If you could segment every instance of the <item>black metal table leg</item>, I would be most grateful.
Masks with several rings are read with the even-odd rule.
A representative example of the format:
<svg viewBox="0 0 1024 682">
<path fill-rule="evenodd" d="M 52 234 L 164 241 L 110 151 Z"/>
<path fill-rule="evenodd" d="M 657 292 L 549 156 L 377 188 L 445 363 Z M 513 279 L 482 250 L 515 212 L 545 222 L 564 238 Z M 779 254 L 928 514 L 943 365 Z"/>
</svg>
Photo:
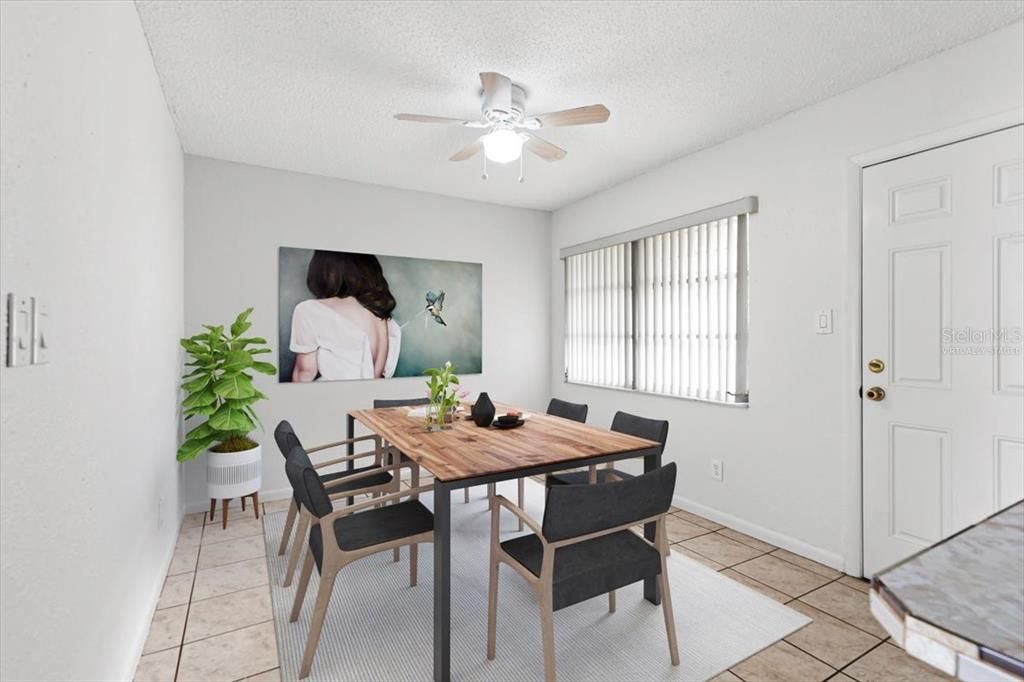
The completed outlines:
<svg viewBox="0 0 1024 682">
<path fill-rule="evenodd" d="M 653 604 L 660 605 L 661 601 L 657 580 L 654 578 L 649 578 L 644 580 L 644 598 Z M 644 457 L 644 472 L 648 473 L 661 467 L 661 452 L 655 452 Z M 656 523 L 646 523 L 644 529 L 644 537 L 649 541 L 656 542 Z"/>
<path fill-rule="evenodd" d="M 354 438 L 355 420 L 353 416 L 347 414 L 347 438 L 350 439 Z M 351 455 L 354 454 L 354 443 L 350 442 L 347 445 L 347 455 Z M 354 460 L 349 460 L 346 467 L 349 472 L 353 471 L 355 467 Z M 350 506 L 354 504 L 354 497 L 347 497 L 347 504 Z"/>
<path fill-rule="evenodd" d="M 434 682 L 449 682 L 451 678 L 450 663 L 451 644 L 450 639 L 450 629 L 451 619 L 450 610 L 451 566 L 450 562 L 451 542 L 451 516 L 450 512 L 451 490 L 449 486 L 435 478 L 433 486 L 434 526 L 434 573 L 433 577 L 434 645 Z"/>
</svg>

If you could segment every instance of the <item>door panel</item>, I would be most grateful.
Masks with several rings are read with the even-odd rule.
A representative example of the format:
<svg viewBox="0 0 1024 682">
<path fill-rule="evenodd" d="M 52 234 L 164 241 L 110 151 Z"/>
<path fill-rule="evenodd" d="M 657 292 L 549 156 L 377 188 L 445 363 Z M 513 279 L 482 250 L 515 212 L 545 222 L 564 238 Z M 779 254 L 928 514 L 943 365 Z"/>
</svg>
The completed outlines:
<svg viewBox="0 0 1024 682">
<path fill-rule="evenodd" d="M 945 514 L 944 498 L 948 496 L 949 473 L 948 469 L 949 431 L 902 424 L 892 424 L 891 429 L 889 458 L 891 480 L 890 503 L 890 535 L 924 548 L 943 538 L 943 528 L 949 524 Z"/>
<path fill-rule="evenodd" d="M 996 437 L 994 441 L 995 475 L 995 492 L 998 508 L 1003 508 L 1024 497 L 1024 441 L 1009 438 Z"/>
<path fill-rule="evenodd" d="M 863 174 L 863 416 L 864 572 L 869 576 L 1024 496 L 1024 313 L 1024 134 L 1021 126 L 866 168 Z M 875 374 L 867 368 L 871 359 L 884 361 L 885 369 Z"/>
<path fill-rule="evenodd" d="M 893 250 L 890 257 L 890 336 L 891 380 L 893 384 L 929 388 L 949 388 L 948 355 L 944 354 L 940 342 L 942 329 L 948 327 L 950 300 L 949 244 Z"/>
<path fill-rule="evenodd" d="M 1024 329 L 1024 236 L 1016 234 L 998 236 L 995 241 L 995 265 L 994 292 L 997 329 L 1008 330 L 1007 337 L 1012 336 L 1012 330 Z M 1000 353 L 995 355 L 995 390 L 1001 394 L 1024 395 L 1024 354 Z M 1015 342 L 1013 338 L 1001 338 L 999 343 L 1006 344 Z"/>
</svg>

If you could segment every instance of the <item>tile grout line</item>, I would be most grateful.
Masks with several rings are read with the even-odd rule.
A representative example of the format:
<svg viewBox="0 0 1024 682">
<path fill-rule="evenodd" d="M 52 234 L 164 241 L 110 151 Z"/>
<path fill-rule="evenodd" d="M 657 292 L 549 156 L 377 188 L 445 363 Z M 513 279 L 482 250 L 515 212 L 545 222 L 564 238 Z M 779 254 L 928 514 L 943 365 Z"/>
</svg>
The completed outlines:
<svg viewBox="0 0 1024 682">
<path fill-rule="evenodd" d="M 236 540 L 240 540 L 259 536 L 259 533 L 252 533 L 254 534 L 240 536 L 224 539 L 212 540 L 208 543 L 204 543 L 208 546 L 230 542 Z"/>
<path fill-rule="evenodd" d="M 192 599 L 189 603 L 196 603 L 208 601 L 235 594 L 245 591 L 252 590 L 269 585 L 269 579 L 268 582 L 232 590 L 209 597 L 205 597 L 201 599 Z"/>
<path fill-rule="evenodd" d="M 725 565 L 720 569 L 716 569 L 716 572 L 720 572 L 726 569 L 732 568 L 767 555 L 770 552 L 762 552 L 761 554 L 730 565 Z M 722 564 L 722 562 L 716 560 L 689 547 L 684 546 L 687 550 L 696 554 L 708 560 L 718 564 Z M 681 545 L 690 539 L 694 539 L 697 537 L 705 537 L 710 532 L 699 536 L 675 543 L 670 543 L 670 546 Z M 748 545 L 743 545 L 745 548 L 760 551 Z M 728 539 L 738 543 L 727 536 L 721 536 Z M 717 533 L 717 531 L 710 531 L 713 533 Z"/>
<path fill-rule="evenodd" d="M 192 597 L 195 588 L 196 578 L 198 571 L 198 563 L 202 550 L 202 539 L 205 534 L 205 530 L 207 523 L 207 516 L 205 512 L 204 513 L 202 529 L 200 533 L 200 544 L 196 556 L 196 564 L 192 574 L 192 585 L 189 591 L 189 598 L 187 604 L 185 620 L 182 627 L 181 637 L 181 641 L 178 647 L 178 652 L 173 679 L 175 682 L 179 675 L 183 652 L 185 633 L 187 629 L 188 617 L 191 609 Z M 179 536 L 181 531 L 179 529 Z"/>
<path fill-rule="evenodd" d="M 839 672 L 843 672 L 848 669 L 855 663 L 863 658 L 879 647 L 885 645 L 887 640 L 882 640 L 860 655 L 845 665 Z M 860 679 L 848 674 L 848 676 L 856 680 Z"/>
<path fill-rule="evenodd" d="M 773 591 L 788 597 L 787 602 L 780 602 L 784 605 L 788 605 L 789 603 L 798 599 L 798 597 L 792 597 L 788 594 L 762 581 L 741 572 L 737 571 L 736 572 L 748 579 Z M 723 571 L 728 569 L 731 570 L 735 570 L 735 567 L 726 567 Z M 737 566 L 741 564 L 736 564 Z"/>
<path fill-rule="evenodd" d="M 839 581 L 839 577 L 831 581 L 790 600 L 795 601 L 799 600 L 803 604 L 820 611 L 861 632 L 881 640 L 884 642 L 887 638 L 880 638 L 878 635 L 868 631 L 861 627 L 841 617 L 826 610 L 813 605 L 803 600 L 802 597 L 806 596 L 816 591 Z M 839 584 L 854 592 L 861 593 L 854 589 L 840 583 Z"/>
<path fill-rule="evenodd" d="M 784 641 L 789 645 L 817 661 L 827 666 L 835 673 L 840 671 L 840 669 L 825 661 L 809 651 L 802 648 L 798 645 L 785 638 L 779 641 Z M 802 628 L 790 634 L 795 634 L 804 628 Z M 810 624 L 809 622 L 806 627 L 813 624 L 813 618 Z M 788 638 L 791 635 L 787 635 Z"/>
<path fill-rule="evenodd" d="M 240 678 L 232 681 L 235 682 L 243 682 L 248 679 L 270 672 L 274 670 L 278 670 L 280 667 L 279 665 L 275 667 L 265 670 Z"/>
<path fill-rule="evenodd" d="M 254 556 L 228 562 L 214 566 L 210 566 L 205 568 L 199 569 L 197 568 L 196 572 L 203 571 L 211 570 L 248 561 L 252 561 L 261 558 L 260 556 Z M 215 544 L 221 544 L 219 543 L 212 543 Z M 266 556 L 265 552 L 263 556 Z M 257 537 L 255 536 L 249 536 L 252 537 Z"/>
<path fill-rule="evenodd" d="M 229 634 L 252 627 L 274 622 L 272 615 L 271 618 L 266 620 L 250 623 L 246 625 L 237 627 L 190 641 L 184 642 L 183 646 L 186 645 L 191 645 L 214 638 Z M 247 675 L 244 677 L 249 677 L 253 675 Z M 260 673 L 252 673 L 254 675 Z"/>
</svg>

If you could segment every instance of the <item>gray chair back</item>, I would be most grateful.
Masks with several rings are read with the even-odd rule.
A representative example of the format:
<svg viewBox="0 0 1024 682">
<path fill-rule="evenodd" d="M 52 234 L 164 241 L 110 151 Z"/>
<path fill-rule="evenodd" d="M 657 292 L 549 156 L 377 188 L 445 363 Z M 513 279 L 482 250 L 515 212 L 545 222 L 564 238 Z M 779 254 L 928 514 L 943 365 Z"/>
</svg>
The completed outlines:
<svg viewBox="0 0 1024 682">
<path fill-rule="evenodd" d="M 299 444 L 291 449 L 286 459 L 286 473 L 292 488 L 295 499 L 312 514 L 320 518 L 332 512 L 333 506 L 320 478 L 313 467 L 307 453 Z"/>
<path fill-rule="evenodd" d="M 671 504 L 676 476 L 676 464 L 672 462 L 660 468 L 635 478 L 596 484 L 573 484 L 548 487 L 542 530 L 544 537 L 551 542 L 580 536 L 634 523 L 667 512 Z"/>
<path fill-rule="evenodd" d="M 286 420 L 282 420 L 275 429 L 274 434 L 275 441 L 283 457 L 286 459 L 291 451 L 296 446 L 301 447 L 301 443 L 290 423 Z"/>
<path fill-rule="evenodd" d="M 659 455 L 663 452 L 667 439 L 669 422 L 665 420 L 657 420 L 641 417 L 620 411 L 618 411 L 614 416 L 611 428 L 614 431 L 654 441 L 660 443 Z"/>
<path fill-rule="evenodd" d="M 392 407 L 415 406 L 426 405 L 430 403 L 430 399 L 426 397 L 421 398 L 399 399 L 375 399 L 373 402 L 373 409 Z"/>
<path fill-rule="evenodd" d="M 549 402 L 547 409 L 547 414 L 583 423 L 586 422 L 588 411 L 588 405 L 574 403 L 554 398 Z"/>
</svg>

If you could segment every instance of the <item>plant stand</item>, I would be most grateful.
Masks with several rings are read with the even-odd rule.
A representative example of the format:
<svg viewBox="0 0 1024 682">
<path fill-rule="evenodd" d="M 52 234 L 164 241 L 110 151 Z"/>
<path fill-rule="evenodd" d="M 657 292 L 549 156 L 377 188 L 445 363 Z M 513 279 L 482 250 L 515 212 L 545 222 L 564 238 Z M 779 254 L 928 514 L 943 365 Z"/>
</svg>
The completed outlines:
<svg viewBox="0 0 1024 682">
<path fill-rule="evenodd" d="M 245 509 L 246 504 L 245 502 L 246 498 L 251 496 L 256 519 L 260 519 L 259 510 L 259 496 L 258 491 L 240 498 L 243 512 Z M 228 522 L 229 505 L 232 498 L 226 498 L 221 500 L 222 504 L 222 529 L 226 530 Z M 216 498 L 211 498 L 210 503 L 209 521 L 213 521 L 215 515 L 217 500 Z"/>
<path fill-rule="evenodd" d="M 247 451 L 227 453 L 208 452 L 207 463 L 207 485 L 210 502 L 210 521 L 214 518 L 217 500 L 222 502 L 222 528 L 227 528 L 229 504 L 232 499 L 239 498 L 244 512 L 247 496 L 252 498 L 256 518 L 259 518 L 259 503 L 258 492 L 261 486 L 261 467 L 262 461 L 261 448 L 259 444 Z"/>
</svg>

